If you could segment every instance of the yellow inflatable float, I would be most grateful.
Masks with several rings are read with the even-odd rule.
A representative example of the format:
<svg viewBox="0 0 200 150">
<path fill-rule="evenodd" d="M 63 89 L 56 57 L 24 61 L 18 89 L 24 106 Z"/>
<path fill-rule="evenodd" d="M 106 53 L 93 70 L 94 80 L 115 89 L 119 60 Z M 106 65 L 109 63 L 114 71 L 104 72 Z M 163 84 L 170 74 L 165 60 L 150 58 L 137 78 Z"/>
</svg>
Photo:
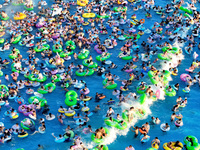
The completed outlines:
<svg viewBox="0 0 200 150">
<path fill-rule="evenodd" d="M 14 20 L 22 20 L 26 18 L 26 15 L 22 13 L 18 13 L 20 14 L 18 16 L 14 16 Z"/>
<path fill-rule="evenodd" d="M 83 16 L 85 18 L 94 18 L 95 17 L 95 13 L 83 13 L 82 17 Z"/>
<path fill-rule="evenodd" d="M 159 149 L 159 145 L 156 143 L 154 142 L 151 144 L 152 148 Z"/>
<path fill-rule="evenodd" d="M 163 146 L 164 149 L 167 150 L 182 150 L 183 149 L 183 145 L 180 141 L 178 144 L 180 146 L 175 146 L 176 142 L 171 142 L 172 144 L 171 143 L 171 148 L 168 147 L 168 143 L 164 143 Z"/>
<path fill-rule="evenodd" d="M 77 0 L 77 5 L 82 6 L 86 6 L 88 4 L 88 0 Z"/>
</svg>

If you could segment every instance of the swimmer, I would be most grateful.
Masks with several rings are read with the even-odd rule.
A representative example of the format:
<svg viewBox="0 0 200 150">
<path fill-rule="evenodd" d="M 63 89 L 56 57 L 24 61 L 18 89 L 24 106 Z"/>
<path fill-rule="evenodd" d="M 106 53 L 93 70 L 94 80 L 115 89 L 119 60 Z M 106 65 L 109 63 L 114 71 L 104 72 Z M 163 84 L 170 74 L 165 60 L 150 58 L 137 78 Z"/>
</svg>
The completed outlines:
<svg viewBox="0 0 200 150">
<path fill-rule="evenodd" d="M 109 110 L 107 112 L 106 117 L 109 117 L 114 114 L 114 110 L 111 108 L 113 107 L 109 107 Z"/>
<path fill-rule="evenodd" d="M 148 133 L 150 129 L 150 126 L 148 122 L 147 122 L 141 126 L 145 126 L 144 127 L 147 132 Z"/>
<path fill-rule="evenodd" d="M 135 150 L 132 145 L 130 145 L 127 147 L 126 148 L 125 150 Z"/>
<path fill-rule="evenodd" d="M 133 125 L 131 129 L 132 132 L 134 132 L 136 134 L 134 135 L 135 138 L 138 136 L 139 133 L 139 129 L 138 126 L 134 127 Z M 134 128 L 132 129 L 132 128 Z M 133 129 L 135 129 L 133 130 Z"/>
<path fill-rule="evenodd" d="M 134 118 L 134 114 L 135 110 L 134 107 L 130 107 L 130 109 L 129 109 L 127 114 L 128 116 L 128 121 L 131 122 L 132 122 L 132 121 Z M 122 111 L 125 112 L 127 110 Z"/>
<path fill-rule="evenodd" d="M 149 136 L 145 133 L 144 134 L 144 135 L 142 139 L 141 140 L 142 144 L 143 142 L 143 140 L 145 140 L 151 137 Z"/>
<path fill-rule="evenodd" d="M 100 109 L 101 111 L 100 105 L 97 105 L 93 111 L 91 111 L 97 113 Z"/>
<path fill-rule="evenodd" d="M 160 145 L 160 139 L 159 141 L 158 137 L 154 137 L 156 138 L 153 140 L 152 139 L 151 146 L 152 144 L 155 145 L 157 144 L 159 147 Z"/>
</svg>

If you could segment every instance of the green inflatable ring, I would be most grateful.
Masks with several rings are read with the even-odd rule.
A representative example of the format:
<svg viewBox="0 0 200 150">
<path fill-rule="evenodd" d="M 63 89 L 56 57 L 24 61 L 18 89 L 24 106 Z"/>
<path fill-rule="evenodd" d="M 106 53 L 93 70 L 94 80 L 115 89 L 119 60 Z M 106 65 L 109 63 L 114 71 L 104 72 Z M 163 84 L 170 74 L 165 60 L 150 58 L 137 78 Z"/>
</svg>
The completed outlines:
<svg viewBox="0 0 200 150">
<path fill-rule="evenodd" d="M 33 76 L 35 75 L 31 74 L 28 76 L 28 79 L 31 81 L 36 81 L 37 79 L 38 78 Z"/>
<path fill-rule="evenodd" d="M 85 66 L 89 68 L 95 68 L 99 65 L 95 62 L 94 61 L 92 65 L 91 65 L 87 63 L 87 59 L 86 59 L 84 60 L 83 60 L 82 64 Z"/>
<path fill-rule="evenodd" d="M 167 57 L 164 57 L 162 53 L 159 53 L 158 56 L 159 59 L 164 60 L 170 61 L 171 59 Z"/>
<path fill-rule="evenodd" d="M 0 77 L 3 76 L 3 71 L 0 70 Z"/>
<path fill-rule="evenodd" d="M 108 147 L 109 146 L 103 145 L 103 150 L 109 150 Z M 98 146 L 94 147 L 96 148 L 90 149 L 93 150 L 99 150 Z"/>
<path fill-rule="evenodd" d="M 93 69 L 89 69 L 89 72 L 87 73 L 87 71 L 87 70 L 82 71 L 84 72 L 78 72 L 78 70 L 74 73 L 78 76 L 85 76 L 85 75 L 88 76 L 92 75 L 93 73 L 94 75 L 94 70 Z M 86 73 L 88 74 L 86 75 Z"/>
<path fill-rule="evenodd" d="M 59 53 L 60 57 L 65 57 L 73 54 L 74 52 L 73 51 L 69 52 L 67 52 L 67 53 L 62 51 L 62 52 Z"/>
<path fill-rule="evenodd" d="M 65 96 L 66 96 L 65 103 L 67 106 L 72 106 L 77 104 L 77 100 L 78 94 L 73 90 L 71 90 L 67 92 Z"/>
<path fill-rule="evenodd" d="M 143 118 L 144 117 L 146 113 L 144 109 L 142 109 L 143 114 L 142 114 L 138 111 L 136 111 L 136 115 L 140 118 Z"/>
<path fill-rule="evenodd" d="M 104 120 L 107 125 L 113 127 L 117 128 L 118 129 L 123 130 L 127 128 L 127 122 L 124 122 L 122 127 L 120 124 L 120 123 L 122 120 L 113 119 L 113 122 L 109 121 L 109 118 L 105 118 Z"/>
<path fill-rule="evenodd" d="M 117 83 L 113 83 L 115 84 L 111 84 L 106 87 L 106 89 L 115 89 L 117 87 Z M 107 83 L 107 79 L 103 80 L 103 82 L 104 87 Z"/>
<path fill-rule="evenodd" d="M 121 59 L 126 60 L 131 60 L 133 58 L 130 54 L 130 56 L 121 57 Z M 119 53 L 119 54 L 120 55 L 122 52 Z"/>
<path fill-rule="evenodd" d="M 156 78 L 151 77 L 153 78 L 150 78 L 150 81 L 154 84 L 158 84 L 160 82 L 154 79 Z"/>
<path fill-rule="evenodd" d="M 2 17 L 2 15 L 0 15 L 1 20 L 4 20 L 5 21 L 9 19 L 9 16 L 8 16 L 5 18 Z"/>
<path fill-rule="evenodd" d="M 90 52 L 88 51 L 90 50 L 85 50 L 85 53 L 82 53 L 78 54 L 78 58 L 81 59 L 86 59 L 88 56 Z"/>
<path fill-rule="evenodd" d="M 97 15 L 97 18 L 106 19 L 104 18 L 109 18 L 111 16 L 107 15 Z"/>
<path fill-rule="evenodd" d="M 52 90 L 53 92 L 56 88 L 56 85 L 53 83 L 49 83 L 45 84 L 44 88 L 46 88 L 44 89 L 48 91 L 48 89 L 49 87 L 53 89 Z"/>
<path fill-rule="evenodd" d="M 187 150 L 199 150 L 200 148 L 200 144 L 198 143 L 198 139 L 194 136 L 189 135 L 184 138 L 184 142 L 186 145 Z M 187 137 L 191 139 L 192 139 L 193 145 L 191 145 L 192 143 L 190 141 L 186 140 Z"/>
<path fill-rule="evenodd" d="M 122 113 L 122 117 L 127 123 L 129 121 L 127 113 L 128 113 L 128 110 L 126 110 Z"/>
<path fill-rule="evenodd" d="M 97 139 L 96 140 L 95 135 L 96 134 L 92 133 L 91 138 L 93 142 L 98 143 L 103 143 L 104 141 L 104 139 L 100 138 L 102 139 Z M 107 128 L 103 127 L 107 135 L 108 137 L 109 135 L 109 130 Z"/>
<path fill-rule="evenodd" d="M 137 87 L 136 92 L 139 94 L 144 94 L 145 93 L 147 88 L 149 87 L 147 86 L 146 85 L 144 90 L 139 90 L 140 87 Z"/>
<path fill-rule="evenodd" d="M 176 95 L 176 92 L 174 88 L 173 90 L 173 87 L 171 92 L 167 91 L 168 86 L 167 88 L 166 86 L 165 90 L 164 90 L 166 95 L 172 97 Z"/>
<path fill-rule="evenodd" d="M 193 11 L 183 7 L 184 6 L 180 6 L 179 9 L 187 13 L 192 14 L 193 14 Z"/>
<path fill-rule="evenodd" d="M 148 75 L 150 78 L 154 77 L 154 72 L 150 70 L 149 72 L 148 70 Z"/>
<path fill-rule="evenodd" d="M 72 130 L 67 131 L 70 132 L 70 137 L 65 134 L 62 136 L 66 139 L 71 138 L 73 138 L 75 134 L 74 133 Z"/>
<path fill-rule="evenodd" d="M 18 57 L 18 54 L 20 54 L 20 51 L 17 49 L 15 49 L 16 53 L 16 55 L 9 54 L 9 58 L 12 59 L 14 59 Z M 14 66 L 14 65 L 13 64 L 13 66 Z"/>
<path fill-rule="evenodd" d="M 26 130 L 30 130 L 31 129 L 23 124 L 26 120 L 28 118 L 26 118 L 20 122 L 22 123 L 20 124 L 22 128 Z M 35 124 L 35 122 L 34 121 L 30 119 L 32 124 L 36 125 Z"/>
<path fill-rule="evenodd" d="M 46 90 L 44 90 L 40 88 L 38 88 L 37 91 L 38 93 L 43 94 L 47 94 L 49 92 Z"/>
<path fill-rule="evenodd" d="M 171 75 L 170 71 L 166 70 L 163 70 L 162 73 L 165 77 L 169 77 Z"/>
<path fill-rule="evenodd" d="M 34 47 L 34 51 L 37 52 L 41 52 L 45 50 L 47 50 L 51 47 L 50 46 L 49 44 L 43 44 L 41 49 L 39 49 L 36 47 Z"/>
<path fill-rule="evenodd" d="M 29 7 L 31 8 L 24 6 L 24 9 L 28 11 L 31 11 L 35 8 L 33 7 Z"/>
<path fill-rule="evenodd" d="M 61 81 L 61 77 L 60 74 L 59 74 L 54 75 L 58 78 L 54 79 L 52 75 L 51 80 L 53 80 L 55 82 L 60 82 Z"/>
<path fill-rule="evenodd" d="M 167 51 L 169 53 L 173 53 L 174 54 L 179 53 L 179 49 L 177 47 L 173 47 L 172 50 L 169 50 L 169 47 L 163 47 L 162 50 L 163 52 Z"/>
<path fill-rule="evenodd" d="M 71 41 L 68 41 L 64 44 L 68 47 L 69 45 L 72 51 L 73 50 L 76 48 L 75 42 L 70 40 Z"/>
<path fill-rule="evenodd" d="M 42 108 L 46 103 L 47 105 L 47 100 L 43 98 L 40 98 L 36 96 L 31 96 L 28 100 L 29 104 L 30 104 L 34 103 L 32 102 L 35 101 L 35 98 L 40 104 Z"/>
<path fill-rule="evenodd" d="M 3 38 L 0 39 L 0 44 L 3 44 L 5 41 L 5 39 Z"/>
<path fill-rule="evenodd" d="M 58 44 L 59 48 L 57 49 L 56 50 L 56 45 L 53 45 L 53 51 L 54 53 L 58 53 L 62 52 L 63 48 L 62 49 L 62 45 Z"/>
<path fill-rule="evenodd" d="M 0 86 L 0 91 L 4 90 L 3 89 L 7 92 L 9 91 L 9 89 L 6 85 L 2 84 Z M 3 87 L 3 88 L 2 89 L 2 87 Z"/>
<path fill-rule="evenodd" d="M 101 61 L 103 61 L 109 59 L 111 55 L 108 53 L 105 57 L 101 57 L 101 55 L 96 56 L 96 60 Z"/>
<path fill-rule="evenodd" d="M 47 80 L 47 76 L 43 76 L 43 78 L 42 79 L 38 79 L 37 77 L 36 81 L 39 82 L 45 82 Z"/>
<path fill-rule="evenodd" d="M 18 37 L 15 37 L 13 42 L 11 43 L 13 44 L 17 44 L 21 39 L 22 38 L 20 34 Z"/>
<path fill-rule="evenodd" d="M 140 104 L 144 104 L 146 100 L 147 97 L 146 94 L 142 94 L 139 99 L 140 103 Z"/>
</svg>

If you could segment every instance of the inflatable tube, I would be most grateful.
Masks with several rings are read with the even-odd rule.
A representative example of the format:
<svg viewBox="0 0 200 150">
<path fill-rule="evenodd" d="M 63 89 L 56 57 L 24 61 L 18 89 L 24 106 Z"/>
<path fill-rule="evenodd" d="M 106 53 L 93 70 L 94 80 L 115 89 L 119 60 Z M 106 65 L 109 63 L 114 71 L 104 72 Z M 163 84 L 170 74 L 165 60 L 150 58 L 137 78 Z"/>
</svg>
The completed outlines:
<svg viewBox="0 0 200 150">
<path fill-rule="evenodd" d="M 100 138 L 102 139 L 97 139 L 96 140 L 95 135 L 94 132 L 91 136 L 92 141 L 96 143 L 100 143 L 104 142 L 105 139 Z M 108 129 L 104 127 L 105 133 L 106 131 L 107 136 L 109 136 L 109 130 Z"/>
<path fill-rule="evenodd" d="M 109 59 L 111 55 L 109 53 L 104 57 L 103 57 L 100 55 L 96 56 L 96 60 L 101 61 L 103 61 Z"/>
<path fill-rule="evenodd" d="M 56 138 L 55 139 L 56 144 L 57 143 L 61 143 L 65 141 L 65 138 L 64 137 L 60 138 L 58 137 Z"/>
<path fill-rule="evenodd" d="M 148 137 L 148 138 L 141 141 L 141 142 L 145 142 L 144 143 L 149 141 L 150 139 L 150 137 Z M 140 141 L 144 136 L 143 133 L 140 137 Z"/>
<path fill-rule="evenodd" d="M 23 13 L 19 13 L 19 16 L 15 16 L 14 19 L 15 20 L 22 20 L 26 18 L 26 15 Z"/>
<path fill-rule="evenodd" d="M 166 130 L 164 127 L 165 127 L 165 123 L 164 123 L 160 125 L 160 129 L 164 132 L 166 132 L 170 130 L 170 128 L 169 126 Z"/>
<path fill-rule="evenodd" d="M 146 94 L 142 94 L 139 99 L 140 103 L 140 104 L 144 104 L 146 100 L 147 97 Z"/>
<path fill-rule="evenodd" d="M 171 59 L 168 57 L 164 57 L 162 53 L 159 53 L 158 56 L 159 59 L 164 60 L 170 61 Z"/>
<path fill-rule="evenodd" d="M 90 52 L 88 51 L 90 50 L 85 50 L 85 52 L 83 53 L 78 54 L 78 58 L 81 59 L 86 59 L 88 56 Z"/>
<path fill-rule="evenodd" d="M 74 50 L 76 47 L 75 42 L 72 41 L 68 41 L 64 44 L 68 47 L 69 46 L 71 50 Z"/>
<path fill-rule="evenodd" d="M 94 61 L 92 65 L 91 66 L 88 62 L 87 64 L 87 60 L 83 60 L 82 64 L 87 67 L 90 68 L 95 68 L 99 65 L 95 62 Z"/>
<path fill-rule="evenodd" d="M 186 148 L 189 150 L 196 150 L 200 149 L 200 143 L 199 145 L 198 140 L 195 136 L 189 135 L 185 137 L 184 140 L 185 145 L 186 143 Z M 192 143 L 186 139 L 189 138 L 192 140 Z M 193 142 L 193 146 L 192 144 Z"/>
<path fill-rule="evenodd" d="M 188 74 L 181 74 L 180 77 L 181 80 L 185 82 L 189 79 L 192 79 L 190 75 Z"/>
<path fill-rule="evenodd" d="M 20 124 L 22 128 L 26 130 L 30 130 L 31 127 L 32 126 L 35 126 L 35 122 L 34 121 L 30 119 L 31 123 L 31 126 L 28 126 L 29 125 L 24 125 L 24 122 L 27 121 L 25 120 L 29 118 L 26 118 L 20 122 L 22 123 Z"/>
<path fill-rule="evenodd" d="M 28 133 L 24 134 L 26 135 L 22 135 L 18 134 L 19 139 L 20 138 L 24 138 L 28 136 Z"/>
<path fill-rule="evenodd" d="M 165 90 L 164 90 L 166 95 L 171 97 L 176 95 L 176 93 L 175 89 L 172 88 L 172 91 L 170 92 L 166 89 L 169 87 L 166 87 Z"/>
<path fill-rule="evenodd" d="M 66 96 L 65 103 L 67 106 L 72 106 L 77 104 L 77 99 L 78 95 L 75 91 L 71 90 L 67 92 L 65 96 Z"/>
<path fill-rule="evenodd" d="M 74 134 L 75 135 L 73 131 L 72 130 L 68 130 L 69 134 L 70 132 L 70 137 L 65 134 L 62 136 L 66 139 L 71 138 L 74 138 Z"/>
<path fill-rule="evenodd" d="M 183 145 L 180 141 L 179 144 L 180 142 L 180 147 L 176 147 L 174 146 L 176 142 L 172 142 L 172 148 L 175 150 L 182 150 L 183 146 Z M 167 146 L 168 143 L 164 143 L 163 146 L 164 149 L 166 150 L 170 150 L 172 149 Z M 189 150 L 189 149 L 188 148 L 188 150 Z"/>
<path fill-rule="evenodd" d="M 1 16 L 3 15 L 0 15 L 0 19 L 5 21 L 9 19 L 9 16 L 5 17 L 5 18 Z"/>
<path fill-rule="evenodd" d="M 178 123 L 179 120 L 176 120 L 175 123 L 176 127 L 180 127 L 183 126 L 183 122 L 181 120 L 181 123 Z"/>
<path fill-rule="evenodd" d="M 78 72 L 78 70 L 74 73 L 78 76 L 86 76 L 84 75 L 89 76 L 93 74 L 94 74 L 94 70 L 93 69 L 89 69 L 89 72 L 87 74 L 87 70 L 85 70 L 82 72 Z"/>
<path fill-rule="evenodd" d="M 50 115 L 48 115 L 50 114 L 46 115 L 46 120 L 50 120 L 48 121 L 55 119 L 55 115 L 52 114 L 50 118 Z"/>
<path fill-rule="evenodd" d="M 180 6 L 179 9 L 187 13 L 192 14 L 193 14 L 193 11 L 183 7 L 184 6 Z"/>
<path fill-rule="evenodd" d="M 139 94 L 144 94 L 145 93 L 147 88 L 149 87 L 145 85 L 145 89 L 144 90 L 140 90 L 139 91 L 140 87 L 137 87 L 136 92 Z"/>
<path fill-rule="evenodd" d="M 56 45 L 53 45 L 53 51 L 54 53 L 58 53 L 62 52 L 63 48 L 62 49 L 62 45 L 58 44 L 58 48 L 56 48 Z"/>
<path fill-rule="evenodd" d="M 94 18 L 95 17 L 95 13 L 84 13 L 81 15 L 85 18 Z"/>
<path fill-rule="evenodd" d="M 72 111 L 71 112 L 67 111 L 65 113 L 66 116 L 71 117 L 75 115 L 76 113 L 74 110 Z"/>
<path fill-rule="evenodd" d="M 111 84 L 106 87 L 106 89 L 115 89 L 117 87 L 117 83 L 113 83 L 115 84 Z M 107 79 L 105 80 L 103 80 L 103 85 L 105 86 L 107 83 Z"/>
<path fill-rule="evenodd" d="M 35 7 L 30 7 L 24 6 L 24 9 L 28 11 L 32 11 L 34 8 Z"/>
<path fill-rule="evenodd" d="M 45 90 L 48 91 L 49 90 L 49 86 L 51 90 L 54 91 L 56 87 L 57 86 L 53 83 L 48 83 L 44 85 Z"/>
<path fill-rule="evenodd" d="M 40 103 L 41 107 L 43 107 L 46 103 L 47 105 L 47 103 L 46 99 L 35 96 L 31 96 L 28 100 L 29 104 L 35 103 L 33 104 Z"/>
</svg>

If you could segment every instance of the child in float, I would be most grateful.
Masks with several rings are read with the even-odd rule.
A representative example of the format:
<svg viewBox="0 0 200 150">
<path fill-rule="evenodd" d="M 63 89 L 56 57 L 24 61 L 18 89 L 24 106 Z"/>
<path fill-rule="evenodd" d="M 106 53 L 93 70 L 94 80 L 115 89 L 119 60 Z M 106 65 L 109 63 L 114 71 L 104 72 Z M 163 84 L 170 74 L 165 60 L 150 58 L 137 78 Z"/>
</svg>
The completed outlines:
<svg viewBox="0 0 200 150">
<path fill-rule="evenodd" d="M 183 89 L 187 92 L 191 91 L 190 90 L 190 86 L 188 85 Z"/>
<path fill-rule="evenodd" d="M 143 142 L 143 140 L 146 140 L 151 137 L 149 136 L 145 133 L 142 135 L 144 135 L 142 139 L 141 140 L 142 144 Z"/>
<path fill-rule="evenodd" d="M 159 147 L 160 145 L 160 139 L 159 141 L 158 137 L 155 137 L 154 141 L 153 139 L 151 143 L 152 145 L 154 142 L 154 146 L 156 143 Z"/>
</svg>

